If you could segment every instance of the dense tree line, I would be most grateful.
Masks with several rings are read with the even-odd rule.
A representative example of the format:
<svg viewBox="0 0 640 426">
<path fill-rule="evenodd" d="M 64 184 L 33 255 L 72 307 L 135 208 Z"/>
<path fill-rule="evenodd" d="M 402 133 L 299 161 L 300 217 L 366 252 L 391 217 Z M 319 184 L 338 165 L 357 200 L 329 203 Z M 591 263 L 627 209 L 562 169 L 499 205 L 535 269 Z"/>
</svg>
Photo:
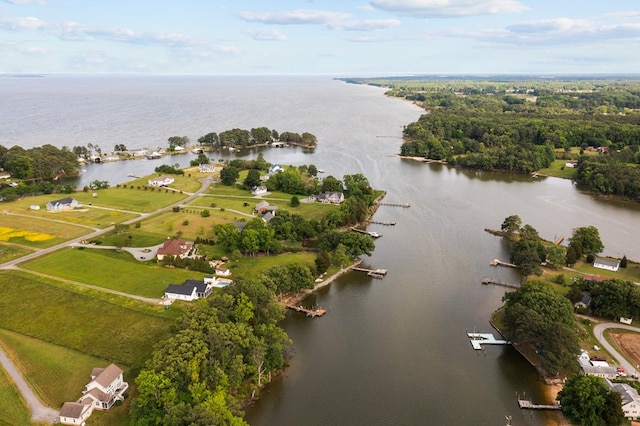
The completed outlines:
<svg viewBox="0 0 640 426">
<path fill-rule="evenodd" d="M 528 280 L 517 291 L 505 293 L 505 308 L 504 324 L 506 328 L 505 332 L 508 338 L 519 345 L 535 349 L 540 356 L 541 367 L 549 373 L 554 375 L 561 371 L 568 373 L 576 372 L 578 367 L 576 357 L 579 353 L 578 340 L 575 331 L 575 322 L 572 304 L 568 299 L 552 290 L 546 282 L 535 280 Z"/>
<path fill-rule="evenodd" d="M 18 146 L 14 146 L 8 149 L 0 144 L 0 168 L 11 174 L 12 178 L 24 180 L 44 180 L 51 181 L 60 177 L 77 176 L 78 172 L 77 156 L 65 146 L 61 149 L 49 144 L 38 147 L 26 149 Z"/>
<path fill-rule="evenodd" d="M 616 319 L 621 317 L 630 318 L 637 318 L 640 314 L 640 288 L 632 282 L 618 279 L 608 280 L 594 283 L 587 280 L 581 280 L 573 286 L 572 291 L 567 295 L 574 303 L 585 292 L 590 293 L 592 299 L 589 308 L 594 315 L 605 318 Z"/>
<path fill-rule="evenodd" d="M 577 374 L 568 378 L 564 385 L 562 390 L 558 393 L 557 398 L 561 406 L 562 413 L 575 424 L 590 426 L 610 425 L 610 426 L 627 424 L 622 407 L 622 400 L 620 394 L 610 389 L 600 377 Z"/>
<path fill-rule="evenodd" d="M 172 165 L 163 164 L 155 168 L 154 171 L 158 173 L 167 174 L 180 175 L 184 175 L 184 170 L 181 169 L 178 164 L 172 166 Z"/>
<path fill-rule="evenodd" d="M 579 159 L 575 179 L 579 186 L 593 192 L 605 195 L 611 195 L 623 197 L 636 201 L 640 201 L 640 169 L 637 164 L 640 157 L 637 152 L 633 156 L 632 162 L 624 162 L 618 159 L 614 155 L 599 157 L 588 157 L 584 156 Z M 626 148 L 627 152 L 631 153 L 630 149 Z"/>
<path fill-rule="evenodd" d="M 257 127 L 249 130 L 236 128 L 228 130 L 219 133 L 214 132 L 208 133 L 198 138 L 198 143 L 204 146 L 208 146 L 214 149 L 219 149 L 227 147 L 248 147 L 258 145 L 270 144 L 277 141 L 289 143 L 296 143 L 314 147 L 317 143 L 317 137 L 309 132 L 304 132 L 301 134 L 287 131 L 280 133 L 276 130 L 265 127 Z"/>
<path fill-rule="evenodd" d="M 138 394 L 132 402 L 130 412 L 133 425 L 245 425 L 242 408 L 264 384 L 270 381 L 273 373 L 283 368 L 287 349 L 290 343 L 288 336 L 277 324 L 283 317 L 283 308 L 277 303 L 274 293 L 267 284 L 272 284 L 272 280 L 265 276 L 264 281 L 238 281 L 226 290 L 214 293 L 208 298 L 186 309 L 174 328 L 172 337 L 158 344 L 151 358 L 136 379 Z"/>
</svg>

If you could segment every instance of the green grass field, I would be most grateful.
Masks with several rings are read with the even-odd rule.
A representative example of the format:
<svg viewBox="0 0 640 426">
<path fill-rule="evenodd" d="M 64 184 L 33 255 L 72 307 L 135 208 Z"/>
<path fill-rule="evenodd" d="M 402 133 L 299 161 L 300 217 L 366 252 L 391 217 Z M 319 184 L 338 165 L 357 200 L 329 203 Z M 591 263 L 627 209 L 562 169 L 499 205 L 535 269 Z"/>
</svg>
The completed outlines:
<svg viewBox="0 0 640 426">
<path fill-rule="evenodd" d="M 205 209 L 195 208 L 191 209 L 187 207 L 184 211 L 177 213 L 169 211 L 145 220 L 142 224 L 140 230 L 133 229 L 131 233 L 133 236 L 134 246 L 139 246 L 135 243 L 139 230 L 150 235 L 160 236 L 160 242 L 169 236 L 174 236 L 178 232 L 182 232 L 182 238 L 193 240 L 197 237 L 206 238 L 213 238 L 213 226 L 220 224 L 229 223 L 235 220 L 239 220 L 246 217 L 231 211 L 220 212 L 220 210 L 209 208 L 211 215 L 206 218 L 201 216 L 200 212 Z"/>
<path fill-rule="evenodd" d="M 6 373 L 4 369 L 0 368 L 0 424 L 10 426 L 22 426 L 31 424 L 30 419 L 31 414 L 21 397 L 13 382 Z"/>
<path fill-rule="evenodd" d="M 554 160 L 550 167 L 538 170 L 538 174 L 539 173 L 543 175 L 562 178 L 567 179 L 571 179 L 575 176 L 576 168 L 566 167 L 566 160 Z"/>
<path fill-rule="evenodd" d="M 13 259 L 21 257 L 31 252 L 31 250 L 25 248 L 12 245 L 8 244 L 4 244 L 0 243 L 0 263 L 4 263 Z"/>
<path fill-rule="evenodd" d="M 0 286 L 3 296 L 0 300 L 0 322 L 2 328 L 52 343 L 109 361 L 139 368 L 150 355 L 154 344 L 169 336 L 169 328 L 173 320 L 131 309 L 96 298 L 46 284 L 46 280 L 29 274 L 11 271 L 0 271 Z"/>
<path fill-rule="evenodd" d="M 136 261 L 129 253 L 118 253 L 113 250 L 91 249 L 74 249 L 68 248 L 20 265 L 25 269 L 34 271 L 70 280 L 141 296 L 155 298 L 160 298 L 168 284 L 180 284 L 187 279 L 200 279 L 206 274 L 182 269 L 165 268 L 154 263 L 150 264 Z"/>
<path fill-rule="evenodd" d="M 163 189 L 133 189 L 128 186 L 127 188 L 117 187 L 95 191 L 98 197 L 93 197 L 91 192 L 78 192 L 72 196 L 78 200 L 80 204 L 87 205 L 91 202 L 93 206 L 112 208 L 142 213 L 151 212 L 178 202 L 188 196 L 171 190 L 167 191 Z"/>
<path fill-rule="evenodd" d="M 232 270 L 234 279 L 251 279 L 258 278 L 263 271 L 273 266 L 291 263 L 302 263 L 309 266 L 313 265 L 316 257 L 316 253 L 306 252 L 300 252 L 298 253 L 287 253 L 277 256 L 264 256 L 249 258 L 243 258 L 237 261 L 233 261 L 228 264 L 228 268 Z"/>
<path fill-rule="evenodd" d="M 2 224 L 0 228 L 9 228 L 18 231 L 29 231 L 29 233 L 40 234 L 42 238 L 38 235 L 32 235 L 37 238 L 31 238 L 29 235 L 10 238 L 6 240 L 0 231 L 0 241 L 3 240 L 13 243 L 31 247 L 46 248 L 67 240 L 82 236 L 92 231 L 87 228 L 57 221 L 53 214 L 41 219 L 24 215 L 6 214 L 2 216 Z"/>
</svg>

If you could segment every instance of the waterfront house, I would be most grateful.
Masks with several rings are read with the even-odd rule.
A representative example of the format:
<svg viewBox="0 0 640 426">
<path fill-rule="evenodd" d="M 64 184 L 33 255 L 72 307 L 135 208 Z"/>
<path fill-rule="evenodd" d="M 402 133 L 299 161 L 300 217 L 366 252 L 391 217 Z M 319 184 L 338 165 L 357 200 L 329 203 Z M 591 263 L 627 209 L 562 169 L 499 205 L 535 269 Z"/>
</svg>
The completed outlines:
<svg viewBox="0 0 640 426">
<path fill-rule="evenodd" d="M 169 185 L 173 183 L 175 180 L 173 177 L 169 176 L 160 176 L 162 177 L 158 177 L 151 179 L 148 180 L 148 185 L 155 187 L 164 187 Z"/>
<path fill-rule="evenodd" d="M 341 204 L 344 200 L 344 195 L 342 192 L 338 192 L 332 191 L 334 192 L 326 192 L 316 195 L 315 198 L 316 202 L 335 204 Z"/>
<path fill-rule="evenodd" d="M 65 402 L 60 410 L 57 422 L 62 424 L 73 425 L 83 425 L 93 412 L 93 404 L 83 404 L 75 402 Z"/>
<path fill-rule="evenodd" d="M 616 272 L 618 271 L 620 266 L 620 262 L 617 260 L 613 260 L 602 258 L 596 258 L 594 261 L 593 265 L 594 267 L 611 271 Z"/>
<path fill-rule="evenodd" d="M 282 172 L 285 170 L 279 165 L 271 165 L 268 171 L 268 174 L 271 175 Z"/>
<path fill-rule="evenodd" d="M 110 364 L 107 368 L 94 368 L 90 375 L 92 380 L 86 385 L 82 396 L 77 402 L 81 404 L 90 404 L 94 409 L 103 410 L 108 410 L 118 401 L 124 400 L 124 394 L 128 388 L 128 383 L 123 380 L 123 370 L 114 364 Z"/>
<path fill-rule="evenodd" d="M 251 189 L 251 193 L 254 195 L 262 195 L 267 193 L 268 191 L 266 187 L 264 186 L 255 186 Z"/>
<path fill-rule="evenodd" d="M 199 172 L 202 173 L 213 173 L 217 170 L 216 169 L 215 165 L 211 164 L 206 164 L 202 163 L 204 164 L 199 164 Z"/>
<path fill-rule="evenodd" d="M 574 304 L 574 308 L 577 309 L 581 308 L 583 309 L 587 309 L 591 302 L 591 296 L 586 293 L 582 293 L 582 297 L 580 301 L 579 301 Z"/>
<path fill-rule="evenodd" d="M 78 201 L 70 197 L 66 197 L 61 199 L 52 201 L 46 204 L 47 211 L 56 211 L 71 210 L 79 205 Z"/>
<path fill-rule="evenodd" d="M 606 379 L 605 381 L 611 390 L 620 394 L 622 402 L 621 402 L 624 415 L 627 419 L 636 420 L 640 418 L 640 396 L 635 388 L 623 383 L 613 383 Z"/>
<path fill-rule="evenodd" d="M 160 262 L 166 255 L 170 255 L 182 258 L 188 257 L 190 252 L 193 247 L 193 243 L 184 240 L 180 238 L 174 239 L 166 239 L 164 242 L 162 247 L 158 248 L 157 253 L 157 258 Z"/>
<path fill-rule="evenodd" d="M 614 379 L 618 377 L 617 369 L 618 368 L 606 365 L 601 365 L 597 362 L 592 361 L 589 363 L 581 363 L 580 367 L 584 375 L 588 375 L 600 377 L 606 379 Z M 593 364 L 596 363 L 596 365 Z"/>
<path fill-rule="evenodd" d="M 181 285 L 171 284 L 165 289 L 164 296 L 165 299 L 192 301 L 208 297 L 211 293 L 215 280 L 208 279 L 207 282 L 195 280 L 187 280 Z"/>
</svg>

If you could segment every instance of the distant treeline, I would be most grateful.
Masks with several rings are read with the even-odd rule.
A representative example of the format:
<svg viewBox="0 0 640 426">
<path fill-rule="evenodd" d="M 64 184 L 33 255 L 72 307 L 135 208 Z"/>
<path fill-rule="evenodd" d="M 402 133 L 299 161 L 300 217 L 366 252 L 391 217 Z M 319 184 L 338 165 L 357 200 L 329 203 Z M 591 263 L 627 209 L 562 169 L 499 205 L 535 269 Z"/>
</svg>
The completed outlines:
<svg viewBox="0 0 640 426">
<path fill-rule="evenodd" d="M 259 127 L 248 130 L 236 128 L 224 131 L 220 133 L 212 132 L 198 138 L 198 143 L 205 146 L 209 146 L 215 149 L 227 147 L 243 147 L 261 144 L 266 144 L 278 141 L 288 143 L 296 143 L 314 147 L 317 143 L 317 137 L 311 133 L 305 132 L 301 134 L 287 131 L 280 133 L 276 130 L 265 127 Z"/>
</svg>

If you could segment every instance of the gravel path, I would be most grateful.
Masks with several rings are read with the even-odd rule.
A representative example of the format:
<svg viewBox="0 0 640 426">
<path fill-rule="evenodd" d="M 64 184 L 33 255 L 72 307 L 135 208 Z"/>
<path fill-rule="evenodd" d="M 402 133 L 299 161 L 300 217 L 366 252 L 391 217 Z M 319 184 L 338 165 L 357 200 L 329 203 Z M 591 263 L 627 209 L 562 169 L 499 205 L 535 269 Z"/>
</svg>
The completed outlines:
<svg viewBox="0 0 640 426">
<path fill-rule="evenodd" d="M 31 419 L 34 422 L 53 423 L 58 416 L 58 411 L 44 405 L 40 401 L 33 392 L 20 373 L 12 361 L 8 357 L 4 351 L 0 348 L 0 363 L 14 382 L 23 399 L 27 404 L 32 414 Z"/>
</svg>

